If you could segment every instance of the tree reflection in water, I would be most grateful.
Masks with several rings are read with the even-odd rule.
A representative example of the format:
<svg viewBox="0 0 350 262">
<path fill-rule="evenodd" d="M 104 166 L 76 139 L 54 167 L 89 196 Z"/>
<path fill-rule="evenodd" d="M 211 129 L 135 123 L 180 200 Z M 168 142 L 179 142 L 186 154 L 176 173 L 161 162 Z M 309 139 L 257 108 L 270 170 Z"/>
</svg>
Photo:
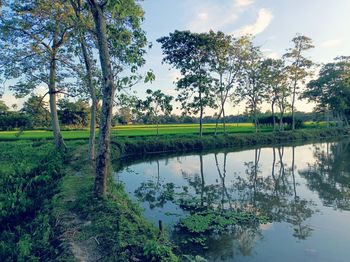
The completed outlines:
<svg viewBox="0 0 350 262">
<path fill-rule="evenodd" d="M 261 149 L 253 150 L 252 162 L 244 162 L 244 173 L 236 174 L 235 170 L 227 167 L 228 152 L 218 155 L 218 152 L 213 154 L 217 178 L 215 183 L 206 182 L 213 174 L 207 174 L 204 168 L 203 155 L 199 154 L 199 171 L 194 173 L 181 171 L 185 183 L 177 186 L 172 183 L 164 183 L 160 178 L 159 163 L 157 160 L 157 180 L 144 182 L 134 193 L 140 201 L 149 203 L 151 209 L 157 207 L 162 208 L 168 201 L 176 205 L 184 211 L 182 218 L 189 214 L 203 214 L 203 212 L 214 211 L 218 214 L 224 214 L 229 211 L 237 211 L 268 215 L 271 222 L 284 222 L 290 224 L 293 229 L 293 236 L 301 241 L 309 238 L 312 234 L 312 227 L 307 224 L 307 220 L 312 217 L 316 209 L 314 203 L 300 195 L 297 175 L 306 180 L 306 184 L 309 189 L 317 193 L 325 205 L 344 210 L 350 210 L 350 161 L 350 152 L 349 143 L 327 143 L 325 147 L 314 146 L 313 153 L 315 161 L 302 170 L 297 169 L 295 158 L 295 147 L 274 147 L 268 150 L 264 150 L 264 154 L 270 150 L 272 155 L 271 173 L 267 173 L 261 169 L 260 161 L 262 153 Z M 191 234 L 187 233 L 175 226 L 172 232 L 172 238 L 186 252 L 204 254 L 212 259 L 227 259 L 239 255 L 250 256 L 256 241 L 262 238 L 262 229 L 258 223 L 239 223 L 226 230 L 213 230 L 204 234 L 196 234 L 200 239 L 193 240 Z M 285 158 L 287 151 L 292 159 L 288 162 Z M 223 156 L 222 163 L 218 160 L 221 155 Z M 193 242 L 202 245 L 192 246 Z"/>
<path fill-rule="evenodd" d="M 334 209 L 345 210 L 350 210 L 350 143 L 347 141 L 337 143 L 327 143 L 324 147 L 316 145 L 313 153 L 315 161 L 314 163 L 309 163 L 307 168 L 299 171 L 300 176 L 306 179 L 308 188 L 312 191 L 317 193 L 325 206 L 333 207 Z"/>
</svg>

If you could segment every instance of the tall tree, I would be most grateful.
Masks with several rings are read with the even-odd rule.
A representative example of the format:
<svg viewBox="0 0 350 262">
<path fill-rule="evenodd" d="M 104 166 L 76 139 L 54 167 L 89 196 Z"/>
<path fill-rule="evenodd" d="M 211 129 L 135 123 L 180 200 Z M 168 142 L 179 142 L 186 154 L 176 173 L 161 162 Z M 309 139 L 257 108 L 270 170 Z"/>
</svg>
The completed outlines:
<svg viewBox="0 0 350 262">
<path fill-rule="evenodd" d="M 23 96 L 28 94 L 39 85 L 47 85 L 50 99 L 50 107 L 51 119 L 55 143 L 57 149 L 61 149 L 65 147 L 61 133 L 58 118 L 56 103 L 58 93 L 65 89 L 66 85 L 65 81 L 68 72 L 64 70 L 65 66 L 62 62 L 63 58 L 68 56 L 68 50 L 64 50 L 64 45 L 68 41 L 72 26 L 68 17 L 72 10 L 62 1 L 57 0 L 51 1 L 37 0 L 39 1 L 32 1 L 26 0 L 22 1 L 3 1 L 0 28 L 0 47 L 1 65 L 3 69 L 1 75 L 6 79 L 15 79 L 16 83 L 10 87 L 16 92 L 18 96 Z"/>
<path fill-rule="evenodd" d="M 262 53 L 258 47 L 254 46 L 251 41 L 246 51 L 247 53 L 247 57 L 243 63 L 243 68 L 242 72 L 240 76 L 240 82 L 238 87 L 236 91 L 238 99 L 246 101 L 247 108 L 254 119 L 255 129 L 257 133 L 258 129 L 258 116 L 259 108 L 266 97 L 266 87 L 263 81 L 262 55 Z"/>
<path fill-rule="evenodd" d="M 214 80 L 210 73 L 210 48 L 209 44 L 210 40 L 207 34 L 203 34 L 193 33 L 189 31 L 176 31 L 168 36 L 156 40 L 161 44 L 164 56 L 163 61 L 170 64 L 181 72 L 181 77 L 177 82 L 177 90 L 180 91 L 177 99 L 181 104 L 186 113 L 190 113 L 199 114 L 199 120 L 200 128 L 199 133 L 201 137 L 203 133 L 203 121 L 204 109 L 207 107 L 215 108 L 216 106 L 214 96 L 213 82 Z"/>
<path fill-rule="evenodd" d="M 302 87 L 305 83 L 308 76 L 310 76 L 310 72 L 309 70 L 313 65 L 312 61 L 304 56 L 304 52 L 314 48 L 311 38 L 302 35 L 298 35 L 292 39 L 294 47 L 288 49 L 286 54 L 284 54 L 284 58 L 288 59 L 290 63 L 288 66 L 289 85 L 292 98 L 291 99 L 292 123 L 292 129 L 295 130 L 295 102 L 299 94 Z"/>
<path fill-rule="evenodd" d="M 145 111 L 147 116 L 151 118 L 156 123 L 157 129 L 157 137 L 159 134 L 159 119 L 160 115 L 170 115 L 173 108 L 171 104 L 173 97 L 165 94 L 160 90 L 153 91 L 149 89 L 148 88 L 146 92 L 148 95 L 144 101 L 143 100 L 142 107 L 143 111 Z"/>
<path fill-rule="evenodd" d="M 316 110 L 326 112 L 330 111 L 334 113 L 337 118 L 348 124 L 348 118 L 350 114 L 350 57 L 337 57 L 334 62 L 323 65 L 319 73 L 318 78 L 309 82 L 303 96 L 309 100 L 316 103 Z"/>
<path fill-rule="evenodd" d="M 85 67 L 85 71 L 81 75 L 82 82 L 84 87 L 86 86 L 87 88 L 83 88 L 84 93 L 88 94 L 91 100 L 90 119 L 89 148 L 89 155 L 90 159 L 94 162 L 95 158 L 95 145 L 97 112 L 99 100 L 99 95 L 100 91 L 97 86 L 99 81 L 98 77 L 100 74 L 96 68 L 95 61 L 93 58 L 93 46 L 95 38 L 91 36 L 90 32 L 93 30 L 93 24 L 91 14 L 88 9 L 86 3 L 82 0 L 70 0 L 75 16 L 71 17 L 75 26 L 76 35 L 73 39 L 73 45 L 77 45 L 78 52 L 79 56 L 83 62 Z"/>
<path fill-rule="evenodd" d="M 232 38 L 232 36 L 219 32 L 210 31 L 208 35 L 209 39 L 210 57 L 210 69 L 216 76 L 217 89 L 216 91 L 219 101 L 219 113 L 217 116 L 215 135 L 217 132 L 218 123 L 221 117 L 223 121 L 224 133 L 226 133 L 225 112 L 225 105 L 229 97 L 233 95 L 233 91 L 237 83 L 239 75 L 242 69 L 243 61 L 248 53 L 244 51 L 248 45 L 249 48 L 250 39 L 248 36 L 244 36 L 237 39 Z"/>
<path fill-rule="evenodd" d="M 133 0 L 109 1 L 91 0 L 87 0 L 94 21 L 97 44 L 102 74 L 102 112 L 100 122 L 100 128 L 98 146 L 96 161 L 96 175 L 94 189 L 95 197 L 102 197 L 106 194 L 108 169 L 110 154 L 110 141 L 112 113 L 113 103 L 117 87 L 120 88 L 123 83 L 128 82 L 134 78 L 130 78 L 120 77 L 127 67 L 134 73 L 138 67 L 144 64 L 143 54 L 145 53 L 144 48 L 147 43 L 144 32 L 141 29 L 141 23 L 144 14 L 142 8 Z"/>
<path fill-rule="evenodd" d="M 267 96 L 266 94 L 267 100 L 271 106 L 274 131 L 276 127 L 275 110 L 276 104 L 279 109 L 280 115 L 280 131 L 283 126 L 283 117 L 286 109 L 288 105 L 287 103 L 288 91 L 287 81 L 286 68 L 283 59 L 274 59 L 268 58 L 263 61 L 262 66 L 263 74 L 262 78 L 266 88 Z"/>
</svg>

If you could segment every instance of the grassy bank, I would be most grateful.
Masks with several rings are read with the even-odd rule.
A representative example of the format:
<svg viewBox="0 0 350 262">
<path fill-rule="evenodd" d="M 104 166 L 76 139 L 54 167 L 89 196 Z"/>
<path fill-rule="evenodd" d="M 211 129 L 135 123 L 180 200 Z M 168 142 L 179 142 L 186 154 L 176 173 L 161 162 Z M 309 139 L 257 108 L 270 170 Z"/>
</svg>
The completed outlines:
<svg viewBox="0 0 350 262">
<path fill-rule="evenodd" d="M 102 200 L 98 200 L 93 197 L 92 193 L 94 178 L 94 172 L 86 157 L 87 148 L 84 141 L 73 141 L 68 143 L 71 161 L 65 168 L 66 175 L 62 180 L 60 187 L 60 193 L 56 195 L 54 201 L 55 211 L 54 215 L 61 221 L 61 226 L 66 233 L 62 239 L 64 243 L 68 243 L 71 251 L 76 259 L 84 261 L 178 261 L 172 252 L 172 248 L 165 235 L 158 233 L 160 231 L 143 218 L 142 213 L 139 207 L 129 199 L 123 187 L 115 185 L 111 178 L 106 198 Z"/>
<path fill-rule="evenodd" d="M 123 157 L 170 152 L 181 152 L 212 149 L 221 148 L 241 148 L 249 146 L 262 145 L 269 145 L 299 141 L 307 141 L 350 136 L 350 129 L 342 128 L 332 128 L 328 129 L 302 129 L 294 131 L 275 132 L 263 133 L 248 133 L 232 134 L 213 136 L 204 136 L 201 138 L 197 136 L 162 136 L 157 138 L 151 137 L 120 138 L 116 139 L 112 139 L 112 147 L 115 151 L 114 153 L 119 157 L 123 158 Z"/>
<path fill-rule="evenodd" d="M 53 208 L 52 201 L 53 196 L 58 192 L 57 184 L 63 176 L 62 167 L 64 159 L 54 151 L 53 145 L 46 143 L 45 144 L 26 141 L 13 142 L 15 143 L 5 142 L 0 143 L 0 186 L 1 190 L 0 197 L 0 229 L 1 233 L 0 242 L 0 261 L 49 261 L 56 260 L 59 256 L 63 258 L 65 254 L 56 236 L 59 235 L 59 228 L 55 226 L 55 218 L 50 214 Z"/>
<path fill-rule="evenodd" d="M 0 141 L 25 140 L 51 140 L 53 137 L 52 131 L 46 130 L 27 130 L 22 132 L 16 131 L 0 131 Z M 128 137 L 151 136 L 154 137 L 157 133 L 155 125 L 128 125 L 124 126 L 118 126 L 113 128 L 112 133 L 112 137 L 119 137 L 123 138 Z M 172 136 L 177 135 L 181 136 L 198 134 L 199 128 L 198 124 L 165 124 L 163 125 L 159 125 L 159 132 L 160 136 Z M 250 123 L 240 123 L 238 124 L 227 124 L 227 133 L 231 134 L 244 133 L 255 133 L 255 127 Z M 62 133 L 63 138 L 67 140 L 72 140 L 89 139 L 89 130 L 87 129 L 63 130 Z M 203 124 L 203 131 L 204 135 L 213 135 L 215 132 L 215 124 Z M 326 128 L 326 123 L 321 123 L 307 122 L 304 127 L 305 129 L 322 128 Z M 272 127 L 261 127 L 261 132 L 271 132 L 273 131 Z M 219 124 L 218 133 L 223 133 L 223 126 Z"/>
<path fill-rule="evenodd" d="M 141 212 L 137 205 L 131 202 L 122 187 L 114 185 L 111 180 L 107 196 L 104 200 L 98 200 L 92 197 L 92 190 L 94 179 L 94 172 L 86 157 L 87 148 L 86 141 L 68 141 L 68 153 L 63 156 L 56 154 L 52 145 L 46 142 L 20 141 L 0 142 L 0 185 L 2 189 L 0 196 L 1 203 L 0 216 L 0 261 L 127 261 L 131 258 L 137 261 L 177 261 L 171 250 L 171 246 L 166 237 L 142 217 Z"/>
</svg>

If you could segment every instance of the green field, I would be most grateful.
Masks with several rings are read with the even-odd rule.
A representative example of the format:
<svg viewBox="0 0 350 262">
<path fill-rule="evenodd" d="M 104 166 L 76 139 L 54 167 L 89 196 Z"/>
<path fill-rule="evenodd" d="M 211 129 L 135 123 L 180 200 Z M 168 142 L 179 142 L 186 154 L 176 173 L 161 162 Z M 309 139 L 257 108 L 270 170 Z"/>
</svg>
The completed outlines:
<svg viewBox="0 0 350 262">
<path fill-rule="evenodd" d="M 117 137 L 151 136 L 155 136 L 157 134 L 156 125 L 127 125 L 125 126 L 118 126 L 113 128 L 112 136 Z M 0 140 L 36 139 L 52 139 L 53 137 L 52 131 L 44 130 L 30 130 L 22 132 L 14 131 L 4 131 L 0 132 Z M 163 125 L 159 125 L 159 135 L 189 135 L 198 134 L 199 130 L 199 124 L 165 124 Z M 256 131 L 252 123 L 240 123 L 238 124 L 227 124 L 226 127 L 228 133 L 252 133 Z M 88 139 L 89 135 L 89 131 L 86 127 L 86 129 L 63 131 L 62 132 L 64 139 Z M 203 134 L 215 134 L 215 124 L 203 124 Z M 317 123 L 309 122 L 305 124 L 305 128 L 316 128 L 325 127 L 326 123 Z M 259 130 L 262 132 L 267 132 L 272 131 L 272 127 L 263 127 Z M 219 125 L 218 132 L 223 132 L 223 126 Z"/>
</svg>

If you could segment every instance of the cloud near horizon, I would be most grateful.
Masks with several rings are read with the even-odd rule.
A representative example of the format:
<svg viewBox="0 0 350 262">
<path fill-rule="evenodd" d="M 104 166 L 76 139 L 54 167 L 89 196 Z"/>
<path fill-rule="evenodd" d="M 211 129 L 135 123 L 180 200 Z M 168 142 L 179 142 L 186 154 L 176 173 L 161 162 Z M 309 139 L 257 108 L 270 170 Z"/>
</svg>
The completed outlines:
<svg viewBox="0 0 350 262">
<path fill-rule="evenodd" d="M 254 3 L 254 0 L 234 0 L 228 5 L 217 4 L 209 3 L 200 4 L 194 6 L 200 6 L 195 10 L 196 14 L 192 20 L 188 24 L 187 29 L 196 32 L 205 32 L 211 30 L 223 30 L 223 28 L 230 25 L 236 21 L 239 17 L 239 15 Z"/>
<path fill-rule="evenodd" d="M 321 47 L 329 48 L 338 46 L 342 42 L 341 39 L 331 39 L 326 41 L 325 40 L 322 44 L 321 42 Z"/>
</svg>

